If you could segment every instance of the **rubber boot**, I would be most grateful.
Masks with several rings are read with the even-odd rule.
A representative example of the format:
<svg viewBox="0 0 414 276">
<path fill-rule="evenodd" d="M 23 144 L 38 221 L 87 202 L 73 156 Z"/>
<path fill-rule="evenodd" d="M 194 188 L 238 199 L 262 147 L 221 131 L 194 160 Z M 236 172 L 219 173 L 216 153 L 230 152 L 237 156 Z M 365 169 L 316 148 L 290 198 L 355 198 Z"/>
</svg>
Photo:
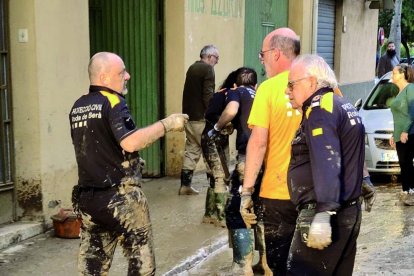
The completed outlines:
<svg viewBox="0 0 414 276">
<path fill-rule="evenodd" d="M 264 236 L 264 227 L 263 222 L 260 221 L 256 224 L 255 229 L 255 240 L 256 248 L 259 252 L 259 262 L 252 267 L 254 273 L 262 274 L 266 276 L 272 276 L 273 274 L 267 263 Z"/>
<path fill-rule="evenodd" d="M 207 190 L 206 200 L 205 205 L 205 212 L 204 216 L 202 220 L 202 223 L 209 224 L 215 224 L 217 221 L 216 212 L 215 197 L 214 188 L 209 187 Z"/>
<path fill-rule="evenodd" d="M 253 233 L 251 229 L 236 229 L 234 230 L 229 230 L 229 233 L 232 245 L 233 251 L 233 261 L 232 265 L 231 270 L 227 272 L 218 273 L 215 275 L 226 276 L 253 276 L 252 264 L 253 256 Z"/>
<path fill-rule="evenodd" d="M 228 195 L 227 191 L 226 193 L 214 193 L 215 195 L 215 207 L 216 215 L 217 219 L 215 223 L 215 226 L 219 227 L 226 228 L 225 209 L 226 204 L 228 196 Z"/>
<path fill-rule="evenodd" d="M 193 171 L 192 170 L 188 170 L 184 169 L 181 172 L 181 186 L 178 193 L 180 195 L 198 195 L 199 193 L 200 192 L 191 187 L 191 183 L 193 175 Z"/>
</svg>

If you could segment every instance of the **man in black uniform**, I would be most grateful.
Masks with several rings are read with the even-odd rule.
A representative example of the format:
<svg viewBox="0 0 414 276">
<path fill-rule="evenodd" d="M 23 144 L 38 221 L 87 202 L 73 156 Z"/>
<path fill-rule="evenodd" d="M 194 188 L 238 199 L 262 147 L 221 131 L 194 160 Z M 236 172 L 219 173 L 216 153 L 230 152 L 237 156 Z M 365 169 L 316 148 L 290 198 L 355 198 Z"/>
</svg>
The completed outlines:
<svg viewBox="0 0 414 276">
<path fill-rule="evenodd" d="M 79 272 L 83 275 L 104 275 L 108 273 L 117 243 L 121 241 L 125 256 L 129 259 L 128 275 L 155 275 L 155 259 L 153 251 L 152 233 L 147 200 L 141 189 L 141 176 L 142 162 L 137 151 L 150 145 L 169 131 L 183 131 L 188 116 L 184 114 L 174 114 L 145 128 L 137 129 L 127 107 L 124 97 L 127 91 L 126 84 L 130 77 L 121 58 L 115 54 L 106 52 L 101 52 L 96 54 L 91 58 L 88 69 L 90 81 L 89 93 L 82 96 L 76 101 L 69 114 L 71 129 L 71 135 L 77 160 L 79 180 L 73 191 L 72 198 L 75 210 L 82 217 L 81 240 L 78 262 Z"/>
<path fill-rule="evenodd" d="M 359 232 L 361 220 L 361 208 L 360 201 L 362 177 L 364 161 L 364 127 L 356 109 L 343 98 L 334 94 L 333 90 L 337 85 L 334 73 L 322 58 L 316 55 L 302 55 L 295 60 L 290 71 L 287 92 L 293 107 L 302 109 L 303 115 L 301 124 L 292 142 L 292 154 L 288 174 L 288 186 L 292 202 L 296 205 L 299 213 L 293 240 L 290 249 L 287 263 L 288 275 L 352 275 L 356 251 L 356 242 Z"/>
</svg>

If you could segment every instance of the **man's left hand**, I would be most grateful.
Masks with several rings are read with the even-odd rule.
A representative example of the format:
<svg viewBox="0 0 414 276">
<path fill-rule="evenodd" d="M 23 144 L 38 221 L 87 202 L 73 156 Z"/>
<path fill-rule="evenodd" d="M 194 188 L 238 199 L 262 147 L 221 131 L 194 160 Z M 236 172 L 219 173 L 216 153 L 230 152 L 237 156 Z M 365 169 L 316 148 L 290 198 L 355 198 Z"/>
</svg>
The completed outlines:
<svg viewBox="0 0 414 276">
<path fill-rule="evenodd" d="M 313 248 L 317 249 L 322 250 L 331 244 L 332 240 L 331 239 L 332 231 L 330 223 L 330 214 L 327 212 L 319 212 L 321 213 L 316 213 L 314 218 L 310 227 L 309 234 L 307 242 L 307 246 Z"/>
<path fill-rule="evenodd" d="M 257 222 L 257 218 L 255 214 L 254 213 L 253 205 L 253 201 L 251 197 L 251 194 L 243 194 L 243 193 L 239 196 L 241 197 L 240 208 L 240 212 L 247 229 L 250 229 L 252 224 L 256 224 Z"/>
<path fill-rule="evenodd" d="M 376 190 L 372 183 L 367 181 L 364 179 L 362 183 L 362 188 L 361 195 L 363 198 L 365 207 L 365 211 L 370 212 L 375 201 L 376 197 Z"/>
</svg>

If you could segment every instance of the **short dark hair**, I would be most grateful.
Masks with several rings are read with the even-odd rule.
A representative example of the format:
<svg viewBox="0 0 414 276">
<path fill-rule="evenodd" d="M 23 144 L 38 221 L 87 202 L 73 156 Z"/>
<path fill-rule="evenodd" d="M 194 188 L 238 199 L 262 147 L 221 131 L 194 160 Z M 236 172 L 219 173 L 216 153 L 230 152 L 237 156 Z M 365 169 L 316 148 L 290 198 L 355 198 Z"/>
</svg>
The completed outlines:
<svg viewBox="0 0 414 276">
<path fill-rule="evenodd" d="M 237 80 L 237 74 L 238 74 L 237 70 L 235 70 L 231 72 L 223 82 L 220 87 L 220 89 L 226 88 L 227 89 L 232 89 Z"/>
<path fill-rule="evenodd" d="M 251 68 L 247 67 L 242 67 L 237 70 L 237 73 L 238 71 L 236 85 L 239 86 L 243 85 L 248 86 L 255 86 L 257 83 L 257 74 L 255 70 Z"/>
</svg>

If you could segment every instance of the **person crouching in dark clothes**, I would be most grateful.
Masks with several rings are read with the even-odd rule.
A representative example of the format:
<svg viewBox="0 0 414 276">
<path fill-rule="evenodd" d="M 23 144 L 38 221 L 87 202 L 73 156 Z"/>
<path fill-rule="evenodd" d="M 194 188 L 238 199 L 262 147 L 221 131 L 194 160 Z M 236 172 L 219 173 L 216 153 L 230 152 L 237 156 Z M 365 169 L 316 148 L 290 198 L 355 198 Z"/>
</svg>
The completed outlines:
<svg viewBox="0 0 414 276">
<path fill-rule="evenodd" d="M 224 154 L 226 165 L 228 169 L 229 151 L 229 136 L 233 130 L 232 125 L 230 125 L 214 137 L 215 141 L 211 141 L 207 133 L 213 129 L 225 107 L 227 92 L 235 86 L 237 79 L 237 69 L 229 74 L 220 87 L 220 90 L 213 94 L 213 96 L 210 101 L 205 114 L 206 124 L 201 137 L 201 143 L 203 154 L 209 167 L 207 174 L 210 184 L 207 190 L 205 205 L 205 212 L 201 223 L 212 224 L 219 227 L 226 227 L 225 220 L 225 206 L 228 195 L 228 185 L 229 179 L 226 179 L 225 175 L 219 154 L 219 150 Z M 217 144 L 220 148 L 218 151 Z"/>
<path fill-rule="evenodd" d="M 356 244 L 360 229 L 361 219 L 361 205 L 359 200 L 361 189 L 364 160 L 364 127 L 354 106 L 341 97 L 334 94 L 332 89 L 338 85 L 334 73 L 326 62 L 320 57 L 316 55 L 302 55 L 295 60 L 290 71 L 288 85 L 286 92 L 294 108 L 302 109 L 302 122 L 292 142 L 291 159 L 288 172 L 288 184 L 291 200 L 296 205 L 299 212 L 296 227 L 287 262 L 287 275 L 352 275 L 356 251 Z"/>
</svg>

